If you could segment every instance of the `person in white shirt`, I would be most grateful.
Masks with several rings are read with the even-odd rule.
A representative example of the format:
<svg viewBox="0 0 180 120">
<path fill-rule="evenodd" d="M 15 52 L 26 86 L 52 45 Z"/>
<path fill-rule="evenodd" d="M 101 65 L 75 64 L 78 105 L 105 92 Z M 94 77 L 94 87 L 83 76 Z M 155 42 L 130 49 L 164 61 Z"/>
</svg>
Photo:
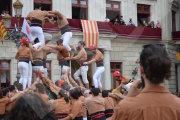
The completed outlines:
<svg viewBox="0 0 180 120">
<path fill-rule="evenodd" d="M 129 18 L 129 21 L 127 25 L 130 26 L 135 26 L 135 24 L 132 20 L 132 18 Z"/>
</svg>

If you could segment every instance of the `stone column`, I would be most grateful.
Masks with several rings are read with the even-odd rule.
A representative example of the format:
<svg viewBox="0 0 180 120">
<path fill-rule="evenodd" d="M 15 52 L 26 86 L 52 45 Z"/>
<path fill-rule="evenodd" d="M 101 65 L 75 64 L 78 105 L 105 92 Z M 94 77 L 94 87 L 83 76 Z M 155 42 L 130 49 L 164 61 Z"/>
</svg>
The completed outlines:
<svg viewBox="0 0 180 120">
<path fill-rule="evenodd" d="M 111 87 L 111 82 L 110 67 L 110 50 L 104 50 L 104 65 L 105 69 L 103 78 L 104 78 L 102 82 L 103 86 L 103 89 L 109 90 Z"/>
<path fill-rule="evenodd" d="M 172 27 L 172 14 L 171 5 L 169 0 L 161 0 L 161 16 L 162 20 L 161 18 L 162 30 L 162 39 L 165 40 L 171 40 L 172 38 L 171 39 L 172 35 L 171 37 Z"/>
</svg>

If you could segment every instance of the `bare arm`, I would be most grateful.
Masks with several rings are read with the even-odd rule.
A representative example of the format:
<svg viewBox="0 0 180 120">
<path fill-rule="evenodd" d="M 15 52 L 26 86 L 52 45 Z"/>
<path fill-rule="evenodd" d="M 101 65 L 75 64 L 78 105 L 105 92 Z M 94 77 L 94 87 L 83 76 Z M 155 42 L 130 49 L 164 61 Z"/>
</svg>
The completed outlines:
<svg viewBox="0 0 180 120">
<path fill-rule="evenodd" d="M 47 20 L 50 24 L 55 25 L 57 24 L 57 22 L 51 19 L 47 18 L 44 19 Z"/>
<path fill-rule="evenodd" d="M 17 93 L 17 94 L 10 98 L 11 102 L 18 98 L 18 97 L 25 92 L 22 91 L 20 92 Z"/>
<path fill-rule="evenodd" d="M 18 59 L 19 55 L 19 50 L 16 54 L 15 59 Z"/>
</svg>

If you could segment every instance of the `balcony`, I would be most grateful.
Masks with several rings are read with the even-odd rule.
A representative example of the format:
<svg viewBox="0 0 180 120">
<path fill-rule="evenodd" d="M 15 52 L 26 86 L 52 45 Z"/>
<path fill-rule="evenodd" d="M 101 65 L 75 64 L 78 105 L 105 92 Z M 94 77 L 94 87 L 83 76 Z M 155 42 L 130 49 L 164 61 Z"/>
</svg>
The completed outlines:
<svg viewBox="0 0 180 120">
<path fill-rule="evenodd" d="M 99 32 L 99 34 L 109 34 L 116 35 L 117 38 L 125 38 L 129 39 L 144 40 L 156 40 L 161 41 L 162 39 L 161 29 L 159 28 L 152 28 L 142 27 L 126 26 L 114 25 L 110 22 L 103 22 L 97 21 L 98 28 Z M 84 31 L 82 29 L 81 20 L 75 19 L 68 19 L 70 27 L 71 27 L 73 33 L 74 32 L 80 32 Z M 43 28 L 44 32 L 53 33 L 58 33 L 59 31 L 58 25 L 54 26 L 49 23 L 46 23 Z M 10 30 L 13 30 L 15 25 L 16 22 L 17 24 L 17 21 L 15 17 L 12 17 L 11 27 Z M 23 19 L 22 17 L 20 21 L 20 26 L 22 26 L 24 17 Z M 2 18 L 3 17 L 0 17 L 0 21 Z"/>
</svg>

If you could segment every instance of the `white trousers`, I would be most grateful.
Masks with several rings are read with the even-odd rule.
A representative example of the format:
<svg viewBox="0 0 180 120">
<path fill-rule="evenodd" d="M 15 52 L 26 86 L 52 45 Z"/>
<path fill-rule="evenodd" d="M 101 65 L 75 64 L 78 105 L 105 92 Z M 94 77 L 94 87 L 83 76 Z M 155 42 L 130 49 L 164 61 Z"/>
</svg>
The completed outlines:
<svg viewBox="0 0 180 120">
<path fill-rule="evenodd" d="M 20 82 L 23 86 L 23 89 L 26 89 L 27 82 L 28 76 L 29 64 L 25 62 L 19 62 L 18 64 L 18 68 L 21 76 L 20 79 L 19 84 Z"/>
<path fill-rule="evenodd" d="M 44 74 L 47 78 L 48 77 L 47 68 L 44 68 Z"/>
<path fill-rule="evenodd" d="M 31 85 L 32 77 L 32 66 L 31 61 L 29 61 L 29 65 L 28 78 L 28 87 L 32 86 Z"/>
<path fill-rule="evenodd" d="M 71 68 L 67 66 L 63 66 L 61 70 L 61 66 L 59 67 L 60 75 L 60 79 L 63 79 L 63 75 L 61 74 L 64 69 L 66 71 L 67 79 L 68 77 L 68 69 Z"/>
<path fill-rule="evenodd" d="M 48 33 L 44 33 L 44 36 L 45 40 L 52 40 L 52 35 Z"/>
<path fill-rule="evenodd" d="M 129 83 L 125 85 L 124 86 L 127 91 L 129 91 L 130 88 L 133 83 L 134 82 L 130 83 Z"/>
<path fill-rule="evenodd" d="M 61 38 L 63 41 L 63 46 L 69 51 L 71 51 L 71 49 L 68 43 L 69 43 L 70 40 L 72 36 L 72 32 L 65 32 L 61 37 Z"/>
<path fill-rule="evenodd" d="M 101 81 L 101 75 L 104 71 L 105 70 L 104 66 L 100 67 L 97 67 L 96 70 L 95 74 L 93 76 L 93 80 L 95 88 L 101 87 L 102 89 L 102 85 L 100 79 Z"/>
<path fill-rule="evenodd" d="M 87 76 L 88 66 L 81 66 L 74 74 L 74 76 L 75 80 L 79 79 L 80 74 L 81 75 L 84 83 L 85 84 L 89 83 L 88 78 L 87 80 Z"/>
<path fill-rule="evenodd" d="M 36 73 L 39 68 L 40 71 L 44 71 L 44 67 L 42 66 L 32 66 L 33 76 L 33 82 L 35 82 L 37 77 L 36 74 Z"/>
<path fill-rule="evenodd" d="M 37 37 L 39 39 L 39 43 L 38 43 L 34 45 L 33 44 L 34 48 L 36 48 L 36 49 L 42 45 L 46 44 L 45 43 L 45 41 L 43 31 L 41 27 L 35 26 L 31 26 L 30 29 L 31 34 L 30 37 L 31 42 L 35 40 Z"/>
</svg>

